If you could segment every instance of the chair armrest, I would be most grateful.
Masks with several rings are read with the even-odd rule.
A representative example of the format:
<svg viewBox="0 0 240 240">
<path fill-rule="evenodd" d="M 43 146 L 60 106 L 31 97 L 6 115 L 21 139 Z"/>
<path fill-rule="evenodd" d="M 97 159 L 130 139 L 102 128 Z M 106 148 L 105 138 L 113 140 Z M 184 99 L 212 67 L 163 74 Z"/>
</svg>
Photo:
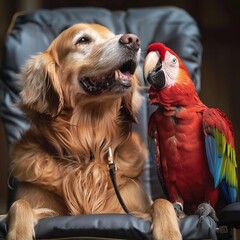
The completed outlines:
<svg viewBox="0 0 240 240">
<path fill-rule="evenodd" d="M 35 228 L 36 234 L 36 239 L 67 239 L 71 238 L 76 239 L 112 239 L 147 240 L 152 239 L 151 234 L 151 223 L 127 214 L 94 214 L 92 215 L 70 216 L 47 218 L 40 220 Z M 180 225 L 181 232 L 184 240 L 217 240 L 216 233 L 216 223 L 210 217 L 204 218 L 200 225 L 198 215 L 191 215 L 181 220 Z M 0 223 L 0 238 L 1 240 L 5 239 L 7 228 L 6 221 L 2 220 Z"/>
<path fill-rule="evenodd" d="M 98 237 L 108 239 L 140 239 L 149 239 L 150 231 L 150 222 L 137 218 L 131 215 L 125 214 L 93 214 L 93 215 L 58 217 L 54 217 L 56 218 L 53 222 L 51 218 L 46 218 L 41 220 L 35 228 L 38 238 L 44 238 L 53 239 L 64 236 L 65 237 L 86 237 L 91 238 Z"/>
<path fill-rule="evenodd" d="M 39 221 L 35 228 L 36 239 L 67 239 L 71 238 L 76 239 L 122 239 L 147 240 L 151 239 L 151 235 L 150 230 L 151 226 L 150 222 L 143 220 L 128 214 L 91 214 L 93 215 L 70 216 L 65 216 L 53 217 L 45 218 Z M 0 220 L 0 240 L 5 239 L 7 231 L 7 225 L 6 220 Z"/>
<path fill-rule="evenodd" d="M 233 228 L 240 228 L 240 202 L 235 203 L 231 204 L 230 204 L 226 206 L 220 211 L 219 218 L 219 225 L 226 225 Z"/>
</svg>

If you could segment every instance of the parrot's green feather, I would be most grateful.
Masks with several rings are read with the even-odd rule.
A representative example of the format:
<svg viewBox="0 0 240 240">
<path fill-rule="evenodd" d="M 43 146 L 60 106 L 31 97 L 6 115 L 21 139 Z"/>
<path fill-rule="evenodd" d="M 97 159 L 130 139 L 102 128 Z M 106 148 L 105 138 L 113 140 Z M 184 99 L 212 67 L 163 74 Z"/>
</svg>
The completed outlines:
<svg viewBox="0 0 240 240">
<path fill-rule="evenodd" d="M 211 173 L 212 173 L 214 179 L 215 187 L 218 187 L 219 183 L 220 185 L 223 180 L 225 181 L 225 188 L 227 188 L 230 193 L 230 197 L 231 199 L 235 199 L 237 194 L 238 184 L 236 168 L 237 168 L 236 155 L 235 150 L 231 144 L 232 143 L 227 143 L 226 137 L 223 132 L 220 132 L 217 128 L 213 128 L 211 134 L 212 135 L 211 140 L 213 136 L 215 144 L 215 146 L 216 150 L 212 149 L 214 148 L 214 144 L 212 142 L 210 145 L 209 141 L 206 141 L 206 146 L 208 159 Z M 217 152 L 214 154 L 215 150 Z"/>
</svg>

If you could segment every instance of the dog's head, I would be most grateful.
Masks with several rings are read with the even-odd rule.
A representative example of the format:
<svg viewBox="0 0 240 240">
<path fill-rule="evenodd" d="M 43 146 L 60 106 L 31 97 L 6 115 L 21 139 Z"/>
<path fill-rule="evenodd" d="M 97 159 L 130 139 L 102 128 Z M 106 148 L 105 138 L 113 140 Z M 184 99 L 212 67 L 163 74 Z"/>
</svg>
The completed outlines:
<svg viewBox="0 0 240 240">
<path fill-rule="evenodd" d="M 64 107 L 69 108 L 75 108 L 83 98 L 89 102 L 100 101 L 112 101 L 117 98 L 121 98 L 128 112 L 132 114 L 138 106 L 139 96 L 137 92 L 138 85 L 135 73 L 140 56 L 140 41 L 136 35 L 130 34 L 114 35 L 111 31 L 104 27 L 96 24 L 76 24 L 62 32 L 51 44 L 47 50 L 31 58 L 24 66 L 22 72 L 23 87 L 20 94 L 23 108 L 40 113 L 43 113 L 53 117 L 59 114 Z"/>
</svg>

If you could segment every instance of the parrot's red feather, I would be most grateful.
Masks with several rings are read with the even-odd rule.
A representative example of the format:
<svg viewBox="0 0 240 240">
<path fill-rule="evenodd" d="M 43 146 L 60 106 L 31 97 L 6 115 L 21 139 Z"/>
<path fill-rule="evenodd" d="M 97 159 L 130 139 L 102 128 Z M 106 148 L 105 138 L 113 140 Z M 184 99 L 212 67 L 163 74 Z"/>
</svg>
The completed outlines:
<svg viewBox="0 0 240 240">
<path fill-rule="evenodd" d="M 167 49 L 165 45 L 161 43 L 154 43 L 150 45 L 149 46 L 147 49 L 147 53 L 149 53 L 151 51 L 158 51 L 162 60 L 166 59 L 165 58 L 165 54 Z"/>
<path fill-rule="evenodd" d="M 204 131 L 208 134 L 209 133 L 208 131 L 209 127 L 211 129 L 217 128 L 219 132 L 224 133 L 224 134 L 226 138 L 226 142 L 232 145 L 233 149 L 234 147 L 234 137 L 233 126 L 231 122 L 223 112 L 216 108 L 208 108 L 205 112 L 204 110 L 203 123 L 203 127 Z"/>
<path fill-rule="evenodd" d="M 193 82 L 188 82 L 190 83 L 186 84 L 177 83 L 173 86 L 170 88 L 165 88 L 160 91 L 156 91 L 156 89 L 152 87 L 150 87 L 149 92 L 149 97 L 151 101 L 152 104 L 160 104 L 166 108 L 167 109 L 171 109 L 172 107 L 179 106 L 184 106 L 196 104 L 198 102 L 198 98 L 195 92 L 195 88 Z"/>
</svg>

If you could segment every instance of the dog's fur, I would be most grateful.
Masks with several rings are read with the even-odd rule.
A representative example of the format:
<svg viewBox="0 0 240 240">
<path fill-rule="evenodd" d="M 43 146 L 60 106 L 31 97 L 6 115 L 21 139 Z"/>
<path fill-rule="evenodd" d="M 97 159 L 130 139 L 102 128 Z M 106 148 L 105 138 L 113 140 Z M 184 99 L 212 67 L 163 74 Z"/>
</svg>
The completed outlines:
<svg viewBox="0 0 240 240">
<path fill-rule="evenodd" d="M 136 119 L 135 115 L 141 100 L 138 91 L 139 86 L 134 71 L 140 57 L 140 43 L 138 38 L 133 34 L 115 35 L 106 28 L 95 24 L 76 24 L 63 32 L 55 39 L 46 51 L 33 57 L 27 62 L 22 71 L 22 90 L 20 94 L 21 100 L 20 106 L 32 123 L 30 128 L 13 147 L 11 171 L 13 176 L 20 182 L 16 200 L 11 207 L 8 214 L 9 227 L 8 240 L 24 239 L 29 240 L 34 236 L 33 226 L 41 218 L 58 215 L 73 215 L 103 213 L 120 213 L 124 212 L 116 196 L 110 179 L 107 165 L 109 150 L 111 146 L 114 161 L 117 166 L 116 178 L 120 192 L 128 209 L 134 214 L 153 221 L 153 235 L 155 239 L 179 240 L 181 237 L 175 212 L 171 203 L 163 199 L 156 200 L 153 204 L 145 193 L 138 178 L 142 172 L 147 153 L 146 149 L 137 134 L 132 131 L 131 125 Z"/>
</svg>

